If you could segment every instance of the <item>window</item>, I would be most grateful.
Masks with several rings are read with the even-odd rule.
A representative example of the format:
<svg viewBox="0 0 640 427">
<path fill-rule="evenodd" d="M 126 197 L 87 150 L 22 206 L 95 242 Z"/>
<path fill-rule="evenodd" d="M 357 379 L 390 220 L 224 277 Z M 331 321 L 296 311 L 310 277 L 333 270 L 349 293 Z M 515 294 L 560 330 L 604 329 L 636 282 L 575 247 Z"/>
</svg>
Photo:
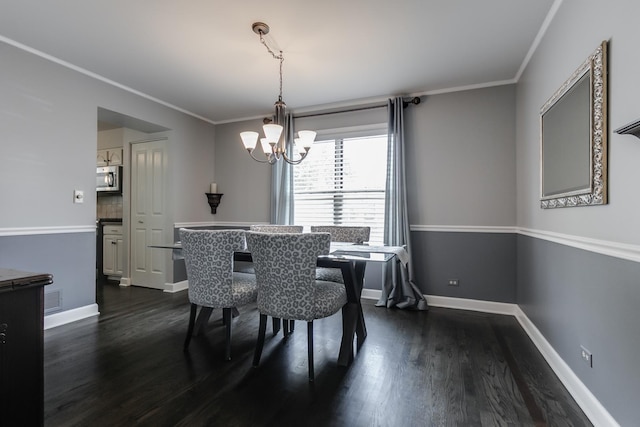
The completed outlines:
<svg viewBox="0 0 640 427">
<path fill-rule="evenodd" d="M 294 223 L 303 226 L 321 225 L 371 226 L 370 241 L 383 242 L 385 186 L 387 165 L 387 134 L 363 137 L 327 139 L 315 142 L 307 157 L 301 164 L 294 166 Z"/>
</svg>

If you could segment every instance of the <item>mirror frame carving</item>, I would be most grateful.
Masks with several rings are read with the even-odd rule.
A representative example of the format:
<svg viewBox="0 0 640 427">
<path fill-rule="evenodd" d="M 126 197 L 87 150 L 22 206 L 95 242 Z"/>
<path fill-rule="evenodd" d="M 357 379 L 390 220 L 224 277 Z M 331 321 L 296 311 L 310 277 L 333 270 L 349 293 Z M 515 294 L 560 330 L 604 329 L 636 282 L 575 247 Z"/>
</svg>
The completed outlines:
<svg viewBox="0 0 640 427">
<path fill-rule="evenodd" d="M 607 109 L 607 41 L 603 41 L 600 45 L 563 84 L 542 107 L 540 113 L 540 192 L 541 208 L 546 209 L 552 208 L 599 205 L 607 204 L 607 124 L 608 120 Z M 590 178 L 588 188 L 582 190 L 561 192 L 544 197 L 544 167 L 543 162 L 544 145 L 543 130 L 545 114 L 566 94 L 578 83 L 588 71 L 589 76 L 590 90 L 590 115 L 589 119 L 590 149 Z"/>
</svg>

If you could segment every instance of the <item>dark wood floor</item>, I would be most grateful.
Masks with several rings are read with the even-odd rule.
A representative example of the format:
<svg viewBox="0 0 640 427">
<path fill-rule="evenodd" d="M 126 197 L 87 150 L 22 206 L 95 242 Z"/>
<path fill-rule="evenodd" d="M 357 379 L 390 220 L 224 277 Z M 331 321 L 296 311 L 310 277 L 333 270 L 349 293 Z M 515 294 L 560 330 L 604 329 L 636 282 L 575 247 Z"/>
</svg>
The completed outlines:
<svg viewBox="0 0 640 427">
<path fill-rule="evenodd" d="M 269 333 L 260 368 L 252 369 L 251 363 L 259 319 L 255 306 L 241 309 L 241 316 L 234 319 L 233 361 L 223 362 L 224 329 L 217 310 L 212 317 L 207 333 L 192 340 L 189 354 L 182 353 L 189 312 L 186 292 L 168 294 L 155 290 L 106 284 L 99 292 L 100 316 L 45 331 L 45 426 L 202 426 L 528 426 L 576 426 L 591 425 L 513 317 L 436 308 L 424 313 L 375 308 L 370 300 L 363 304 L 369 335 L 350 368 L 340 368 L 336 363 L 341 333 L 340 314 L 314 323 L 316 383 L 307 382 L 306 328 L 299 322 L 295 332 L 287 340 Z"/>
</svg>

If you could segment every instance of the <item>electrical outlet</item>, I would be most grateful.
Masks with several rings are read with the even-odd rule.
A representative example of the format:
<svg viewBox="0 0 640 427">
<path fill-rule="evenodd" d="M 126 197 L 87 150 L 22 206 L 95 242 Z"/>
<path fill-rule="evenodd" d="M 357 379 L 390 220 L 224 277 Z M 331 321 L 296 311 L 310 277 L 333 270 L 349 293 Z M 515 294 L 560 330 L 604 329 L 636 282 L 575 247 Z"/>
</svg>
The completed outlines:
<svg viewBox="0 0 640 427">
<path fill-rule="evenodd" d="M 581 350 L 581 357 L 584 362 L 590 367 L 592 368 L 593 367 L 592 358 L 592 353 L 587 349 L 583 346 L 580 346 Z"/>
<path fill-rule="evenodd" d="M 449 279 L 448 284 L 448 286 L 459 286 L 459 280 L 457 279 Z"/>
<path fill-rule="evenodd" d="M 84 192 L 81 190 L 74 190 L 74 203 L 83 203 L 84 199 Z"/>
</svg>

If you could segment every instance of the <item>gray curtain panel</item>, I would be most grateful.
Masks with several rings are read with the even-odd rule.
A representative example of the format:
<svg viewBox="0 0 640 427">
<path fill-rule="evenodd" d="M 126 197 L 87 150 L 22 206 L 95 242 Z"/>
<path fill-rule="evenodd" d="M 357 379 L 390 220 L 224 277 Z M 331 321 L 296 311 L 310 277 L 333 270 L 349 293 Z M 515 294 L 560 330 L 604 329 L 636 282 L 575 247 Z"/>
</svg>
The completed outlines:
<svg viewBox="0 0 640 427">
<path fill-rule="evenodd" d="M 294 217 L 293 186 L 293 175 L 292 166 L 283 160 L 279 160 L 273 167 L 271 181 L 272 189 L 271 208 L 271 223 L 284 225 L 293 224 Z M 294 127 L 294 120 L 291 114 L 287 113 L 285 116 L 285 122 L 283 132 L 287 145 L 286 146 L 287 153 L 293 155 Z"/>
<path fill-rule="evenodd" d="M 384 267 L 385 277 L 382 287 L 382 294 L 376 306 L 393 307 L 407 309 L 428 310 L 428 304 L 414 280 L 414 276 L 411 256 L 410 229 L 407 207 L 404 146 L 404 133 L 403 100 L 401 96 L 387 101 L 388 115 L 388 160 L 386 184 L 384 242 L 387 245 L 404 247 L 409 255 L 409 261 L 405 263 L 400 262 L 396 257 Z"/>
</svg>

